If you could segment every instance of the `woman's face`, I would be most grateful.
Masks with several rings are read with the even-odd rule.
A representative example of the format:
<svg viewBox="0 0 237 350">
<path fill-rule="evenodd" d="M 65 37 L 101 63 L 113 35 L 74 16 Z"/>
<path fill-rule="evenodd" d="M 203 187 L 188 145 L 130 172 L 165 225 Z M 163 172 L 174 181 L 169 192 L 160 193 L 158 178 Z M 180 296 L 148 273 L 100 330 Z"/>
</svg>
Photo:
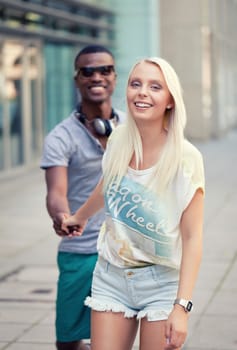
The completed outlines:
<svg viewBox="0 0 237 350">
<path fill-rule="evenodd" d="M 156 121 L 158 120 L 163 121 L 164 116 L 167 108 L 169 109 L 173 106 L 172 97 L 168 89 L 165 79 L 161 70 L 156 64 L 149 62 L 142 62 L 136 65 L 131 74 L 128 82 L 127 91 L 127 101 L 129 110 L 131 114 L 136 121 Z"/>
</svg>

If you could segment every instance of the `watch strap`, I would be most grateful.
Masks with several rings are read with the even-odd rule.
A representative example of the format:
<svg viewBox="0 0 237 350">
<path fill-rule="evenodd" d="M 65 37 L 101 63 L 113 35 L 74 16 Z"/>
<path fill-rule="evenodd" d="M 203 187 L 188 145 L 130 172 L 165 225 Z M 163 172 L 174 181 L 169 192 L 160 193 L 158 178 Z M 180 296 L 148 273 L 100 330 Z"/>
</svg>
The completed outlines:
<svg viewBox="0 0 237 350">
<path fill-rule="evenodd" d="M 183 307 L 186 312 L 190 312 L 192 310 L 193 306 L 193 304 L 191 300 L 181 299 L 183 298 L 177 298 L 176 300 L 175 298 L 174 305 L 177 304 Z"/>
</svg>

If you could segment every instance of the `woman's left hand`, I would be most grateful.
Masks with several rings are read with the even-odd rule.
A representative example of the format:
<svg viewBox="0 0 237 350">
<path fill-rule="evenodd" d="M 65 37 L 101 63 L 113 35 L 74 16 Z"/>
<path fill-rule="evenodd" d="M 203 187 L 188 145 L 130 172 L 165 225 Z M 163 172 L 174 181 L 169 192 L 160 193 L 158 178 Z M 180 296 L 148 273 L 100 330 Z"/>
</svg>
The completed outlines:
<svg viewBox="0 0 237 350">
<path fill-rule="evenodd" d="M 185 341 L 187 335 L 187 331 L 188 313 L 179 305 L 174 305 L 174 307 L 166 323 L 165 330 L 165 334 L 167 341 L 167 345 L 164 350 L 169 350 L 178 349 L 182 347 Z"/>
</svg>

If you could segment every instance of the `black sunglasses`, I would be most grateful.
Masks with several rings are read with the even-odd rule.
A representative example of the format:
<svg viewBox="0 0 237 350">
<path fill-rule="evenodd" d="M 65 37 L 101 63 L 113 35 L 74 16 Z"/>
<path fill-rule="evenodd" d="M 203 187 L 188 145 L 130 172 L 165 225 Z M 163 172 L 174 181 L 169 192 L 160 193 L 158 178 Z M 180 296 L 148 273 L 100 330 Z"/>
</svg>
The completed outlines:
<svg viewBox="0 0 237 350">
<path fill-rule="evenodd" d="M 95 72 L 99 72 L 101 75 L 106 76 L 110 75 L 112 71 L 113 73 L 114 71 L 114 66 L 112 65 L 104 65 L 106 66 L 88 67 L 79 67 L 75 72 L 75 77 L 79 74 L 86 78 L 92 77 Z"/>
</svg>

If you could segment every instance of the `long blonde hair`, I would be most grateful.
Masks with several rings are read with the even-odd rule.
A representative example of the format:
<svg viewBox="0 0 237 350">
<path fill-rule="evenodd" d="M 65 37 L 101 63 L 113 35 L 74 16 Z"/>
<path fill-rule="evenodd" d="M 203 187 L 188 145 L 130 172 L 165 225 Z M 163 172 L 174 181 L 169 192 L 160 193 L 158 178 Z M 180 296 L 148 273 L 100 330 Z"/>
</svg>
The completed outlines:
<svg viewBox="0 0 237 350">
<path fill-rule="evenodd" d="M 160 158 L 155 167 L 149 187 L 159 193 L 165 191 L 174 178 L 181 163 L 182 151 L 184 136 L 184 129 L 186 122 L 186 113 L 183 99 L 181 86 L 177 74 L 168 62 L 162 58 L 154 57 L 142 59 L 134 65 L 130 72 L 129 77 L 138 63 L 145 62 L 152 63 L 158 66 L 161 70 L 163 74 L 170 93 L 173 99 L 174 105 L 171 110 L 167 110 L 165 118 L 167 133 L 167 140 Z M 106 188 L 110 183 L 116 179 L 116 183 L 119 184 L 122 178 L 126 173 L 133 154 L 135 152 L 136 165 L 141 164 L 143 155 L 141 136 L 134 120 L 128 108 L 127 115 L 125 124 L 118 127 L 113 132 L 111 141 L 108 146 L 108 153 L 103 164 L 104 176 L 104 188 Z"/>
</svg>

